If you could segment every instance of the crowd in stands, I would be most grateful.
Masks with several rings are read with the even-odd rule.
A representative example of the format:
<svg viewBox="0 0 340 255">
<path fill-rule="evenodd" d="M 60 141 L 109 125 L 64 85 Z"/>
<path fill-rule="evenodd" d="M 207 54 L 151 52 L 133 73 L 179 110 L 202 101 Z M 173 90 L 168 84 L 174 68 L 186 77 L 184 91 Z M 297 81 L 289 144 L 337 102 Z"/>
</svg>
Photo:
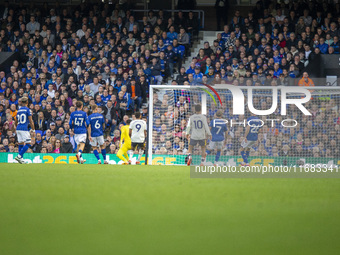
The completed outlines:
<svg viewBox="0 0 340 255">
<path fill-rule="evenodd" d="M 18 151 L 15 130 L 15 117 L 20 104 L 20 97 L 28 96 L 36 131 L 36 137 L 32 139 L 32 151 L 45 153 L 74 152 L 76 147 L 73 133 L 68 124 L 70 115 L 75 109 L 75 103 L 79 100 L 84 103 L 85 111 L 90 114 L 90 106 L 95 104 L 101 107 L 107 123 L 106 131 L 107 151 L 114 154 L 117 150 L 120 136 L 119 129 L 134 112 L 140 111 L 146 119 L 149 85 L 161 83 L 174 76 L 175 70 L 181 67 L 183 60 L 188 53 L 193 35 L 198 33 L 198 21 L 193 12 L 178 12 L 175 18 L 171 18 L 171 14 L 161 10 L 156 12 L 150 11 L 138 20 L 127 6 L 107 3 L 89 4 L 83 3 L 78 6 L 60 6 L 57 2 L 56 6 L 35 6 L 32 1 L 27 7 L 22 0 L 19 5 L 12 5 L 7 0 L 0 10 L 0 52 L 16 52 L 16 59 L 4 70 L 0 71 L 0 104 L 1 132 L 0 151 Z"/>
<path fill-rule="evenodd" d="M 178 12 L 173 19 L 170 14 L 163 11 L 151 12 L 139 19 L 129 8 L 101 3 L 90 5 L 83 3 L 78 6 L 35 6 L 32 2 L 28 7 L 22 3 L 12 6 L 7 1 L 0 11 L 0 48 L 2 52 L 16 52 L 17 58 L 7 69 L 0 72 L 0 96 L 1 140 L 0 151 L 17 151 L 14 120 L 20 99 L 25 94 L 29 99 L 37 134 L 32 140 L 32 152 L 74 152 L 75 145 L 72 131 L 68 125 L 68 120 L 77 100 L 83 101 L 86 112 L 90 113 L 89 106 L 95 104 L 101 107 L 107 122 L 106 134 L 107 152 L 116 153 L 120 137 L 119 128 L 136 111 L 142 111 L 143 117 L 147 118 L 147 108 L 143 107 L 148 102 L 149 84 L 162 84 L 170 79 L 173 85 L 180 84 L 224 83 L 238 85 L 258 86 L 265 85 L 292 85 L 291 79 L 302 75 L 305 65 L 318 54 L 339 54 L 339 4 L 334 5 L 300 1 L 278 4 L 260 0 L 254 9 L 243 18 L 238 10 L 213 43 L 206 42 L 197 56 L 192 56 L 192 63 L 187 70 L 182 65 L 184 59 L 190 57 L 190 49 L 194 36 L 199 32 L 199 22 L 193 12 Z M 155 93 L 155 126 L 153 130 L 155 140 L 154 149 L 155 153 L 185 153 L 188 144 L 183 131 L 190 113 L 189 100 L 176 93 L 175 103 L 171 105 L 164 97 L 159 102 Z M 190 103 L 195 102 L 190 96 Z M 336 109 L 336 117 L 340 109 Z M 234 154 L 238 153 L 236 147 Z"/>
<path fill-rule="evenodd" d="M 320 54 L 339 54 L 340 46 L 339 38 L 340 16 L 340 3 L 334 4 L 321 3 L 314 1 L 290 1 L 289 4 L 266 1 L 258 1 L 255 8 L 242 17 L 239 10 L 235 11 L 234 15 L 228 24 L 224 26 L 224 31 L 218 34 L 213 43 L 205 42 L 197 57 L 194 57 L 188 70 L 183 70 L 182 75 L 178 77 L 177 82 L 182 83 L 186 80 L 191 84 L 209 83 L 214 84 L 223 83 L 241 85 L 298 85 L 292 79 L 302 76 L 303 69 Z M 252 83 L 246 83 L 250 79 Z"/>
</svg>

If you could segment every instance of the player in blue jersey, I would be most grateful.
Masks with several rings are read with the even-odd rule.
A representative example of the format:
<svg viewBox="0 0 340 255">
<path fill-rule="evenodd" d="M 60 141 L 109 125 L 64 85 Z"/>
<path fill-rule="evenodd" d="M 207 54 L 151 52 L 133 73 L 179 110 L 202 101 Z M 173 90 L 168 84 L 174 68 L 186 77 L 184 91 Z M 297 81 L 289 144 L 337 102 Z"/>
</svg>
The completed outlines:
<svg viewBox="0 0 340 255">
<path fill-rule="evenodd" d="M 222 150 L 225 145 L 226 140 L 228 132 L 228 129 L 226 124 L 226 120 L 222 119 L 223 114 L 223 110 L 218 110 L 216 113 L 216 119 L 211 120 L 210 124 L 210 128 L 212 136 L 212 137 L 211 141 L 209 145 L 209 149 L 212 150 L 216 149 L 216 154 L 215 159 L 214 166 L 217 166 Z"/>
<path fill-rule="evenodd" d="M 242 143 L 241 144 L 241 155 L 244 161 L 240 164 L 243 166 L 249 166 L 248 158 L 250 153 L 250 149 L 254 146 L 258 139 L 258 134 L 260 129 L 263 125 L 263 121 L 254 114 L 252 114 L 252 116 L 247 119 L 247 126 L 244 137 L 245 137 Z"/>
<path fill-rule="evenodd" d="M 96 157 L 98 161 L 98 164 L 101 164 L 100 156 L 98 150 L 100 148 L 101 148 L 101 152 L 104 160 L 104 164 L 108 164 L 107 160 L 106 159 L 106 154 L 104 138 L 103 133 L 106 124 L 103 115 L 101 114 L 102 110 L 101 106 L 93 105 L 91 107 L 93 113 L 88 117 L 89 123 L 88 130 L 88 134 L 91 146 L 92 146 L 93 152 Z"/>
<path fill-rule="evenodd" d="M 86 141 L 87 129 L 89 125 L 88 118 L 86 114 L 82 109 L 83 109 L 83 103 L 80 101 L 76 101 L 76 106 L 77 110 L 71 113 L 69 124 L 71 129 L 74 129 L 74 138 L 77 145 L 78 152 L 76 156 L 77 158 L 77 162 L 82 164 L 86 162 L 87 161 L 82 158 L 82 153 L 84 149 Z"/>
<path fill-rule="evenodd" d="M 29 123 L 31 127 L 31 132 L 33 136 L 35 133 L 34 123 L 32 119 L 32 115 L 31 110 L 27 107 L 28 105 L 28 99 L 27 97 L 23 97 L 20 101 L 20 108 L 17 112 L 15 123 L 17 128 L 16 129 L 17 136 L 19 145 L 19 153 L 15 159 L 18 163 L 22 164 L 25 163 L 23 159 L 23 156 L 26 151 L 31 147 L 31 136 L 28 128 Z"/>
</svg>

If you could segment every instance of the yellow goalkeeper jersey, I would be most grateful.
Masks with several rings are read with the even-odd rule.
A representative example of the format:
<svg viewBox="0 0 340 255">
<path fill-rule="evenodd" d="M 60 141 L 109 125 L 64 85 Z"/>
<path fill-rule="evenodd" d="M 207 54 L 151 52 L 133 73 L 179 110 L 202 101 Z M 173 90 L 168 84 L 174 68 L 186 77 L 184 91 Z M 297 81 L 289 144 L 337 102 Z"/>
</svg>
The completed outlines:
<svg viewBox="0 0 340 255">
<path fill-rule="evenodd" d="M 122 126 L 121 129 L 120 145 L 122 145 L 123 144 L 123 140 L 125 145 L 126 144 L 131 144 L 131 139 L 129 135 L 129 125 L 124 125 L 126 126 Z"/>
</svg>

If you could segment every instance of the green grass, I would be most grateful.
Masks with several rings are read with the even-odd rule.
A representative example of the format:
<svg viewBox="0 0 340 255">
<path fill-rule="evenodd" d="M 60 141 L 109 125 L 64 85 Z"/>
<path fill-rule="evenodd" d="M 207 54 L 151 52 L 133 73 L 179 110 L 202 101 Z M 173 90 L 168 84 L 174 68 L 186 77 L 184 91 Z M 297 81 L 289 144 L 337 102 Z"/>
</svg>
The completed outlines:
<svg viewBox="0 0 340 255">
<path fill-rule="evenodd" d="M 35 164 L 24 165 L 12 164 L 0 164 L 0 253 L 4 255 L 28 255 L 149 254 L 248 254 L 338 254 L 340 247 L 339 237 L 340 223 L 340 179 L 190 179 L 189 168 L 174 166 L 57 165 Z"/>
</svg>

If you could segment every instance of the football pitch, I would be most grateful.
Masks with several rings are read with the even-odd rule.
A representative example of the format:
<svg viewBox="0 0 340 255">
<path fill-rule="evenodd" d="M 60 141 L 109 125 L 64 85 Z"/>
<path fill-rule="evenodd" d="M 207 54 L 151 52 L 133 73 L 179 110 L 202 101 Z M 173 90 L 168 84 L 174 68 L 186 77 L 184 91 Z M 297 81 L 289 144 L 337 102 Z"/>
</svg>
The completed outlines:
<svg viewBox="0 0 340 255">
<path fill-rule="evenodd" d="M 29 255 L 146 254 L 248 254 L 338 254 L 340 247 L 339 237 L 340 229 L 340 179 L 190 179 L 189 167 L 169 166 L 147 166 L 32 164 L 25 165 L 13 164 L 0 164 L 0 247 L 2 255 Z"/>
</svg>

